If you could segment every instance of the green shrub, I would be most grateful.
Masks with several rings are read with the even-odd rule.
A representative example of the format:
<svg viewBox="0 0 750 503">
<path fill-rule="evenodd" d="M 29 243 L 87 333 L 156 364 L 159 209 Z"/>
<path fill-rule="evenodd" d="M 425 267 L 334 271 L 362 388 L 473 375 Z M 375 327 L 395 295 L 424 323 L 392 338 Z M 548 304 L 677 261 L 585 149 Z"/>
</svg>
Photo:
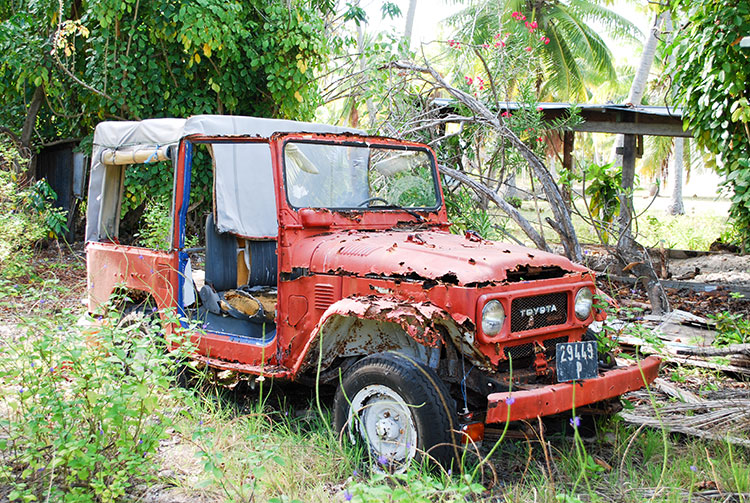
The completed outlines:
<svg viewBox="0 0 750 503">
<path fill-rule="evenodd" d="M 40 180 L 28 187 L 23 187 L 19 182 L 15 167 L 25 162 L 13 144 L 6 140 L 0 139 L 0 278 L 14 278 L 28 274 L 33 245 L 46 238 L 57 238 L 67 231 L 67 221 L 65 212 L 52 206 L 51 202 L 57 197 L 46 181 Z"/>
<path fill-rule="evenodd" d="M 159 324 L 135 320 L 126 326 L 117 326 L 115 317 L 105 319 L 100 332 L 86 334 L 77 328 L 72 319 L 39 317 L 30 321 L 21 335 L 5 342 L 0 358 L 0 486 L 9 487 L 9 501 L 94 501 L 109 502 L 122 499 L 135 484 L 153 477 L 157 447 L 171 421 L 166 408 L 169 398 L 180 391 L 171 388 L 173 370 L 182 351 L 167 352 Z"/>
<path fill-rule="evenodd" d="M 591 163 L 585 170 L 585 180 L 586 184 L 585 195 L 590 198 L 589 207 L 592 215 L 596 221 L 596 225 L 600 227 L 604 243 L 608 242 L 614 216 L 619 212 L 620 204 L 618 197 L 621 185 L 622 175 L 622 169 L 612 163 L 601 165 Z"/>
</svg>

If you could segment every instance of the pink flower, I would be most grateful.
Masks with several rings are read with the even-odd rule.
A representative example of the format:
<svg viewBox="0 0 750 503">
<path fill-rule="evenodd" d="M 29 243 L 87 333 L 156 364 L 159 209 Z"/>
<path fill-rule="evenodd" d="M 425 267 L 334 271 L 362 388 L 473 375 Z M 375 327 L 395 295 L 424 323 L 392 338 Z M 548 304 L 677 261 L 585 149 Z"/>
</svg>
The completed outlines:
<svg viewBox="0 0 750 503">
<path fill-rule="evenodd" d="M 550 39 L 546 37 L 545 38 L 543 35 L 542 40 L 546 46 L 547 45 L 550 43 Z"/>
<path fill-rule="evenodd" d="M 509 117 L 510 115 L 511 114 L 507 111 L 506 111 L 501 114 L 502 117 Z"/>
<path fill-rule="evenodd" d="M 537 107 L 537 111 L 543 111 L 543 107 L 539 106 Z"/>
<path fill-rule="evenodd" d="M 501 33 L 496 33 L 493 38 L 496 40 L 502 37 Z"/>
<path fill-rule="evenodd" d="M 537 141 L 541 143 L 542 142 L 544 142 L 544 138 L 543 137 L 539 137 L 538 136 Z"/>
<path fill-rule="evenodd" d="M 536 21 L 533 21 L 531 24 L 531 28 L 535 29 L 538 28 L 538 25 Z"/>
<path fill-rule="evenodd" d="M 497 42 L 493 45 L 497 48 L 502 47 L 504 48 L 505 47 L 505 43 L 502 41 L 498 41 L 500 42 Z"/>
<path fill-rule="evenodd" d="M 489 44 L 485 43 L 480 46 L 485 49 L 487 49 L 491 46 Z"/>
<path fill-rule="evenodd" d="M 468 85 L 472 85 L 473 83 L 473 78 L 468 76 L 465 76 L 465 80 Z"/>
<path fill-rule="evenodd" d="M 526 48 L 525 50 L 530 52 L 531 50 L 532 52 L 532 47 L 526 47 Z"/>
<path fill-rule="evenodd" d="M 523 21 L 525 21 L 527 19 L 525 15 L 522 15 L 520 20 Z"/>
</svg>

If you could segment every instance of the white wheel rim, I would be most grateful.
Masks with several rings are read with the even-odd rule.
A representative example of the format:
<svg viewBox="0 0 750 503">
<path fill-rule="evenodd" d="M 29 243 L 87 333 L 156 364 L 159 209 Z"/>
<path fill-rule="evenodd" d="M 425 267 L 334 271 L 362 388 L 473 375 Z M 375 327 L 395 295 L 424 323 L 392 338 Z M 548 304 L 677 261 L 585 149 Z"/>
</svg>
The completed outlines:
<svg viewBox="0 0 750 503">
<path fill-rule="evenodd" d="M 390 468 L 399 468 L 404 471 L 415 455 L 417 447 L 417 433 L 411 409 L 397 392 L 384 385 L 368 385 L 357 392 L 351 402 L 348 419 L 350 440 L 354 442 L 357 431 L 369 448 L 377 469 Z"/>
</svg>

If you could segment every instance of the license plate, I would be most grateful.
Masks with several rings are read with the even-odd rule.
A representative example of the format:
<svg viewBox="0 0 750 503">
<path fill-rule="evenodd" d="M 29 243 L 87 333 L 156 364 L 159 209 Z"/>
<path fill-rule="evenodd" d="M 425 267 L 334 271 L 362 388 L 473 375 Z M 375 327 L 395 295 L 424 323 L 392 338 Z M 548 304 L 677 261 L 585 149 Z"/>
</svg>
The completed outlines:
<svg viewBox="0 0 750 503">
<path fill-rule="evenodd" d="M 596 341 L 582 341 L 584 342 L 562 343 L 556 344 L 556 358 L 557 382 L 564 382 L 578 380 L 590 379 L 598 377 L 598 350 Z"/>
</svg>

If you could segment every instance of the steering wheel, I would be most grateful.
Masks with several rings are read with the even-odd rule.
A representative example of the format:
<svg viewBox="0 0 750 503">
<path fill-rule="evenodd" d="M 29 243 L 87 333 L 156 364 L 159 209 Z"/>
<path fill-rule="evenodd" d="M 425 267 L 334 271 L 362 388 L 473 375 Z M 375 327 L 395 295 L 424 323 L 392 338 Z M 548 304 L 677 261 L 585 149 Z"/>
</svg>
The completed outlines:
<svg viewBox="0 0 750 503">
<path fill-rule="evenodd" d="M 386 205 L 391 205 L 391 203 L 385 199 L 381 197 L 372 197 L 363 201 L 356 206 L 358 207 L 362 207 L 372 202 L 377 201 L 383 202 Z"/>
</svg>

